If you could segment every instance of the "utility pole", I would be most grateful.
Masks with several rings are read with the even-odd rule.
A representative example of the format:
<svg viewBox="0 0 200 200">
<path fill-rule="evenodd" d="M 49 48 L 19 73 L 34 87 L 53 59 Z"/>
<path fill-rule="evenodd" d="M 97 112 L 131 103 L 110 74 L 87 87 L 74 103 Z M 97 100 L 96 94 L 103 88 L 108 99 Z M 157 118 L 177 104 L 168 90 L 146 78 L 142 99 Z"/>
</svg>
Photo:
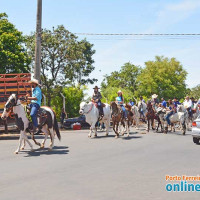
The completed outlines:
<svg viewBox="0 0 200 200">
<path fill-rule="evenodd" d="M 40 83 L 40 76 L 41 60 L 41 34 L 42 30 L 41 26 L 42 22 L 42 0 L 37 0 L 37 14 L 36 31 L 36 35 L 35 44 L 36 42 L 35 49 L 35 63 L 34 74 L 34 78 L 38 80 Z"/>
</svg>

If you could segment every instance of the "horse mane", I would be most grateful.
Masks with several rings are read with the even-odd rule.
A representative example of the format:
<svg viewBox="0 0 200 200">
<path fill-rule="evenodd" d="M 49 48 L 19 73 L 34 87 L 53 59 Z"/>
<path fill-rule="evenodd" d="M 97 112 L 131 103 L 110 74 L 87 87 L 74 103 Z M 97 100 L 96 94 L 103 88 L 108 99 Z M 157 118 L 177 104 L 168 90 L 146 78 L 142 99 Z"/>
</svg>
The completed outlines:
<svg viewBox="0 0 200 200">
<path fill-rule="evenodd" d="M 126 103 L 125 108 L 127 108 L 128 111 L 131 111 L 132 106 Z"/>
</svg>

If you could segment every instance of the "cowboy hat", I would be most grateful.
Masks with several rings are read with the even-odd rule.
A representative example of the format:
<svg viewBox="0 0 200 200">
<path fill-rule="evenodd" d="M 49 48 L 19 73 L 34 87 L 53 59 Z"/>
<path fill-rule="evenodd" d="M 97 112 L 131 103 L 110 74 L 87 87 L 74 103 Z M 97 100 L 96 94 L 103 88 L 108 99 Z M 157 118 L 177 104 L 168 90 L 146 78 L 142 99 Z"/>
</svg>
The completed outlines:
<svg viewBox="0 0 200 200">
<path fill-rule="evenodd" d="M 38 83 L 40 82 L 36 79 L 33 79 L 28 82 L 30 83 L 34 83 L 40 86 L 42 86 Z"/>
<path fill-rule="evenodd" d="M 118 95 L 118 93 L 122 93 L 122 91 L 120 89 L 117 93 Z"/>
<path fill-rule="evenodd" d="M 92 89 L 101 89 L 97 86 L 96 86 Z"/>
<path fill-rule="evenodd" d="M 153 100 L 154 99 L 158 97 L 158 95 L 154 94 L 152 96 Z"/>
</svg>

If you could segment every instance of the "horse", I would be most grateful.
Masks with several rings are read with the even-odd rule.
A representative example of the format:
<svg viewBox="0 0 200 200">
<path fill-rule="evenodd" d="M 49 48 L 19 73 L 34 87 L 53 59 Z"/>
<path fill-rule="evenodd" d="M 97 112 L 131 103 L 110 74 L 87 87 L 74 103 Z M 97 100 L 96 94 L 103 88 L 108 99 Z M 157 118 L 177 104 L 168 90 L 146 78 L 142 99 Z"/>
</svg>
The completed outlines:
<svg viewBox="0 0 200 200">
<path fill-rule="evenodd" d="M 198 116 L 200 116 L 199 104 L 197 103 L 195 103 L 194 106 L 193 111 L 192 109 L 193 113 L 193 122 L 196 118 L 197 119 Z"/>
<path fill-rule="evenodd" d="M 184 113 L 185 117 L 185 121 L 187 128 L 188 131 L 190 131 L 191 126 L 192 128 L 193 116 L 192 118 L 190 117 L 188 112 L 186 108 L 185 109 L 184 105 L 181 104 L 177 106 L 177 112 L 179 112 Z"/>
<path fill-rule="evenodd" d="M 133 114 L 133 126 L 135 123 L 136 128 L 139 129 L 140 117 L 139 108 L 135 105 L 133 106 L 132 106 L 131 110 Z"/>
<path fill-rule="evenodd" d="M 179 123 L 181 127 L 182 131 L 182 134 L 185 135 L 186 129 L 186 124 L 185 126 L 186 118 L 186 113 L 182 112 L 178 112 L 174 113 L 171 117 L 170 115 L 169 121 L 170 119 L 171 124 Z M 160 112 L 158 112 L 159 118 L 160 116 L 161 123 L 163 123 L 165 128 L 164 130 L 164 134 L 165 132 L 167 135 L 168 130 L 168 127 L 166 119 L 167 114 L 171 111 L 166 111 L 166 109 L 164 109 Z"/>
<path fill-rule="evenodd" d="M 82 102 L 81 101 L 80 106 L 79 114 L 84 115 L 85 115 L 86 119 L 86 122 L 91 125 L 90 129 L 90 133 L 89 131 L 88 137 L 92 137 L 92 133 L 94 130 L 94 137 L 97 137 L 97 131 L 95 127 L 95 126 L 99 119 L 99 111 L 95 104 L 96 103 L 91 102 L 87 103 L 86 102 Z M 104 123 L 106 128 L 106 136 L 108 136 L 109 132 L 110 122 L 111 116 L 110 105 L 105 103 L 103 109 L 104 113 L 104 117 L 99 121 L 103 123 Z"/>
<path fill-rule="evenodd" d="M 146 115 L 147 121 L 147 130 L 149 133 L 150 127 L 150 122 L 151 120 L 151 124 L 152 130 L 155 130 L 154 126 L 153 128 L 154 124 L 154 119 L 158 121 L 158 125 L 156 129 L 157 133 L 158 131 L 158 129 L 161 124 L 161 132 L 163 128 L 162 129 L 162 125 L 160 119 L 158 115 L 156 115 L 155 110 L 153 108 L 151 101 L 148 101 L 147 104 L 147 111 Z"/>
<path fill-rule="evenodd" d="M 111 111 L 111 116 L 113 124 L 113 131 L 114 131 L 116 135 L 115 138 L 118 138 L 119 136 L 118 130 L 120 123 L 125 123 L 123 122 L 122 121 L 123 116 L 122 109 L 115 103 L 117 102 L 112 102 L 110 103 Z"/>
<path fill-rule="evenodd" d="M 29 121 L 26 115 L 26 113 L 24 107 L 21 103 L 20 99 L 18 99 L 18 95 L 14 94 L 12 94 L 8 99 L 8 101 L 6 102 L 2 116 L 1 115 L 2 119 L 6 119 L 9 115 L 12 110 L 15 115 L 16 123 L 20 131 L 20 135 L 18 147 L 14 154 L 18 154 L 21 149 L 22 151 L 25 147 L 25 143 L 26 141 L 29 145 L 32 152 L 33 150 L 33 145 L 30 143 L 26 134 L 27 132 L 31 133 L 29 126 Z M 52 149 L 54 145 L 54 140 L 55 132 L 59 140 L 61 140 L 61 136 L 59 131 L 55 113 L 54 112 L 51 108 L 44 106 L 42 106 L 39 110 L 39 112 L 44 112 L 45 114 L 45 121 L 43 121 L 41 131 L 45 133 L 45 137 L 41 145 L 38 141 L 37 143 L 34 137 L 34 134 L 32 134 L 32 138 L 34 141 L 36 145 L 40 146 L 40 148 L 44 148 L 44 145 L 49 133 L 51 140 L 51 144 L 50 142 L 49 150 L 53 150 Z M 23 140 L 24 142 L 22 147 L 22 144 Z"/>
<path fill-rule="evenodd" d="M 142 121 L 146 122 L 145 121 L 145 117 L 147 113 L 147 107 L 146 103 L 142 102 L 144 101 L 139 101 L 138 105 L 138 109 L 140 116 L 139 118 L 143 120 Z"/>
</svg>

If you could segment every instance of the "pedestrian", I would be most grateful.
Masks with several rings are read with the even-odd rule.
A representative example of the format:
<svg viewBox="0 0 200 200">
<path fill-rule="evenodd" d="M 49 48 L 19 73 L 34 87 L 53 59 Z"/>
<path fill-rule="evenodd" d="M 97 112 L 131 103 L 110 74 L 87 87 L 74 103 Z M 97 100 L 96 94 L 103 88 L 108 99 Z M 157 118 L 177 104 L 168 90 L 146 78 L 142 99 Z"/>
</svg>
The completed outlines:
<svg viewBox="0 0 200 200">
<path fill-rule="evenodd" d="M 64 109 L 65 108 L 62 108 L 61 115 L 61 127 L 64 127 L 64 119 L 67 118 L 67 114 Z"/>
</svg>

